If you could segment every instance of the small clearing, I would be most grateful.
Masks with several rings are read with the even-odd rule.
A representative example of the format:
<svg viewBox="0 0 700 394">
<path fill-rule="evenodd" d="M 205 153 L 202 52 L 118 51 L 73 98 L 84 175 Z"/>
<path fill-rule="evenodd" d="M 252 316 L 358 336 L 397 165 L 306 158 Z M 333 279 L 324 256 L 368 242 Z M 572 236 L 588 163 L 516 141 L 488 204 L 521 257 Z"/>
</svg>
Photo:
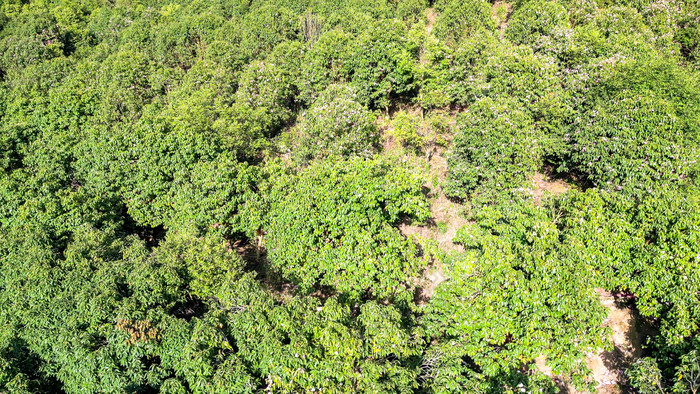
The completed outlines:
<svg viewBox="0 0 700 394">
<path fill-rule="evenodd" d="M 529 191 L 533 198 L 535 204 L 539 205 L 543 196 L 547 193 L 556 196 L 567 192 L 571 187 L 570 185 L 562 180 L 556 179 L 552 179 L 546 175 L 541 173 L 536 173 L 531 179 L 532 187 Z"/>
</svg>

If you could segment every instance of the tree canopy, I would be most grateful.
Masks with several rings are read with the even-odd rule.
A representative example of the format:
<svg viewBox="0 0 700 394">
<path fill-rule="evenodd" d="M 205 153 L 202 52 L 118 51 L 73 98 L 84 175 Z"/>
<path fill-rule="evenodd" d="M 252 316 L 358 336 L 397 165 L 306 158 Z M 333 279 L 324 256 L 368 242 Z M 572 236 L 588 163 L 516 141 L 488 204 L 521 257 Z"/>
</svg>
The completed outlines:
<svg viewBox="0 0 700 394">
<path fill-rule="evenodd" d="M 700 4 L 689 0 L 467 0 L 167 0 L 0 0 L 0 393 L 221 393 L 298 392 L 505 393 L 604 390 L 591 369 L 590 357 L 616 353 L 605 293 L 646 328 L 636 353 L 618 361 L 616 387 L 643 393 L 694 393 L 700 390 L 700 123 Z"/>
</svg>

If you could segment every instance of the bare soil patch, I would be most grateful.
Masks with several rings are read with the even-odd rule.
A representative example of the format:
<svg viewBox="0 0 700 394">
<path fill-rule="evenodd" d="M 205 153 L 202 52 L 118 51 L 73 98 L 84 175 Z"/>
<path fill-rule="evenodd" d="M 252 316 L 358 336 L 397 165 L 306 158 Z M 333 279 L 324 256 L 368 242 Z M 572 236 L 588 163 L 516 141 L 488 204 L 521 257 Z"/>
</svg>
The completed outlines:
<svg viewBox="0 0 700 394">
<path fill-rule="evenodd" d="M 546 175 L 541 173 L 536 173 L 531 179 L 532 187 L 529 192 L 532 196 L 535 204 L 540 204 L 542 197 L 547 193 L 554 195 L 559 195 L 567 192 L 572 186 L 560 179 L 552 179 Z"/>
</svg>

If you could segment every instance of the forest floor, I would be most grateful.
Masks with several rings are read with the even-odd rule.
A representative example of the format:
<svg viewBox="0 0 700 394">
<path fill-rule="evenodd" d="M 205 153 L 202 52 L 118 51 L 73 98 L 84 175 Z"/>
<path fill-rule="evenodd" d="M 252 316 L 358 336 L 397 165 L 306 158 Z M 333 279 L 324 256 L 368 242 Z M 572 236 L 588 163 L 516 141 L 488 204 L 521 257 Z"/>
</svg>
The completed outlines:
<svg viewBox="0 0 700 394">
<path fill-rule="evenodd" d="M 402 224 L 399 228 L 401 233 L 408 237 L 417 237 L 436 242 L 438 249 L 446 254 L 465 251 L 462 246 L 453 242 L 458 230 L 470 222 L 464 217 L 465 207 L 448 199 L 440 185 L 447 179 L 447 162 L 444 149 L 438 149 L 428 160 L 427 181 L 424 186 L 428 190 L 427 194 L 430 202 L 431 217 L 426 225 Z M 435 259 L 434 263 L 425 273 L 425 281 L 421 285 L 421 299 L 426 300 L 430 298 L 438 285 L 447 279 L 440 259 Z"/>
</svg>

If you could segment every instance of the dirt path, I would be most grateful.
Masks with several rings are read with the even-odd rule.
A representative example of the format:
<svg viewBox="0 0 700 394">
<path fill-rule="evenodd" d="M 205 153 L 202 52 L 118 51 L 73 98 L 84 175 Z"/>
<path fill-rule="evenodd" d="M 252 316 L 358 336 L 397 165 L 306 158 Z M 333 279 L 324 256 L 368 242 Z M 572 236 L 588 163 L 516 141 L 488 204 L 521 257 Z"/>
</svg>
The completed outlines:
<svg viewBox="0 0 700 394">
<path fill-rule="evenodd" d="M 546 193 L 556 196 L 567 192 L 572 186 L 562 180 L 557 180 L 549 178 L 547 175 L 540 173 L 536 173 L 531 179 L 532 186 L 529 190 L 529 193 L 532 197 L 535 204 L 540 205 L 542 197 L 544 197 Z"/>
<path fill-rule="evenodd" d="M 465 207 L 461 204 L 448 200 L 441 186 L 446 181 L 448 174 L 448 167 L 445 147 L 449 145 L 452 136 L 451 132 L 441 136 L 446 139 L 441 145 L 431 144 L 423 154 L 409 153 L 392 136 L 392 118 L 387 116 L 378 120 L 383 134 L 383 155 L 407 164 L 415 169 L 425 181 L 423 185 L 426 196 L 430 204 L 430 217 L 425 224 L 403 223 L 398 228 L 404 236 L 432 242 L 439 249 L 440 253 L 448 254 L 452 252 L 464 251 L 463 247 L 453 242 L 458 230 L 464 226 L 470 223 L 464 216 Z M 417 284 L 421 291 L 417 296 L 425 302 L 431 297 L 435 288 L 442 282 L 447 280 L 438 257 L 432 263 Z M 422 118 L 422 111 L 414 106 L 401 109 L 416 118 Z M 424 122 L 420 128 L 432 127 L 428 122 Z M 426 133 L 431 136 L 431 131 Z"/>
<path fill-rule="evenodd" d="M 613 350 L 589 355 L 586 359 L 586 363 L 593 372 L 593 376 L 598 384 L 596 392 L 600 394 L 607 394 L 628 393 L 624 372 L 635 360 L 641 356 L 645 337 L 642 321 L 631 306 L 616 299 L 612 294 L 601 289 L 597 289 L 601 303 L 608 309 L 608 316 L 604 324 L 612 329 L 612 336 Z"/>
<path fill-rule="evenodd" d="M 424 185 L 429 191 L 431 219 L 424 225 L 403 224 L 398 228 L 406 237 L 417 237 L 423 239 L 435 241 L 439 250 L 445 253 L 465 250 L 462 246 L 454 243 L 453 240 L 458 230 L 470 222 L 464 218 L 464 206 L 449 200 L 445 195 L 440 185 L 447 178 L 448 168 L 444 149 L 438 149 L 430 157 L 428 164 L 429 171 L 424 177 L 428 180 Z M 439 284 L 447 280 L 441 264 L 439 260 L 425 272 L 425 279 L 420 285 L 421 291 L 420 298 L 425 301 L 430 298 Z"/>
<path fill-rule="evenodd" d="M 431 7 L 426 10 L 427 25 L 426 26 L 426 35 L 429 36 L 432 32 L 434 25 L 436 21 L 437 15 L 434 8 Z"/>
<path fill-rule="evenodd" d="M 613 346 L 612 351 L 601 351 L 587 355 L 585 360 L 586 364 L 592 371 L 593 378 L 596 384 L 595 394 L 624 394 L 631 393 L 628 386 L 624 371 L 637 359 L 642 355 L 643 345 L 647 335 L 645 331 L 643 322 L 633 308 L 626 301 L 616 299 L 612 294 L 601 289 L 596 289 L 601 303 L 608 311 L 608 315 L 603 325 L 610 328 L 612 332 L 610 339 Z M 587 394 L 574 388 L 560 376 L 554 376 L 551 369 L 547 366 L 545 357 L 540 357 L 534 361 L 538 370 L 553 379 L 560 388 L 562 393 L 575 394 Z"/>
<path fill-rule="evenodd" d="M 463 247 L 454 243 L 453 240 L 458 229 L 469 223 L 463 216 L 464 206 L 451 201 L 446 197 L 439 184 L 434 184 L 435 180 L 442 182 L 447 176 L 447 162 L 443 152 L 439 151 L 432 155 L 429 162 L 430 171 L 426 176 L 428 180 L 425 185 L 429 190 L 431 218 L 427 225 L 414 225 L 402 224 L 400 227 L 401 232 L 406 236 L 417 235 L 423 238 L 435 240 L 441 250 L 446 252 L 457 251 L 463 251 Z"/>
<path fill-rule="evenodd" d="M 495 21 L 497 22 L 499 31 L 499 37 L 503 39 L 508 22 L 513 11 L 513 8 L 511 4 L 501 0 L 497 0 L 499 1 L 494 2 L 492 8 L 492 14 Z"/>
<path fill-rule="evenodd" d="M 434 8 L 428 8 L 425 12 L 426 20 L 427 18 L 427 23 L 425 29 L 426 37 L 430 37 L 437 17 L 437 13 L 435 12 Z M 428 60 L 425 53 L 425 48 L 421 48 L 419 56 L 419 63 L 423 65 L 427 64 Z"/>
</svg>

